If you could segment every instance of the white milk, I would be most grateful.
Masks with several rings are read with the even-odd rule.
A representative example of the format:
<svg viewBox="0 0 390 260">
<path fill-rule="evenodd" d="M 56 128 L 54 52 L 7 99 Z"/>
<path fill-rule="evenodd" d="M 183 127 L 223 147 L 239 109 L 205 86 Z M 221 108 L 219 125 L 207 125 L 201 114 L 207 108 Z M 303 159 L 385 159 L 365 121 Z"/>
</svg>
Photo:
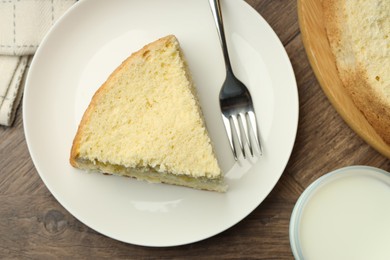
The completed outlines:
<svg viewBox="0 0 390 260">
<path fill-rule="evenodd" d="M 390 176 L 380 172 L 376 172 L 369 168 L 357 169 L 352 168 L 351 172 L 343 172 L 331 176 L 311 194 L 301 212 L 301 219 L 298 230 L 299 243 L 305 260 L 333 260 L 340 259 L 345 260 L 370 259 L 390 259 Z"/>
</svg>

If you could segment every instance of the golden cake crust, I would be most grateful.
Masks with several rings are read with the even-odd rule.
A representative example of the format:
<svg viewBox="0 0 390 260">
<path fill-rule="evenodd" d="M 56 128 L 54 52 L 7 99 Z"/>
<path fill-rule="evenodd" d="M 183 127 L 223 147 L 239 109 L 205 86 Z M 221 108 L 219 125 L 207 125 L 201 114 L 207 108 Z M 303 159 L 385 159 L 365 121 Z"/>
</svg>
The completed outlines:
<svg viewBox="0 0 390 260">
<path fill-rule="evenodd" d="M 324 13 L 326 24 L 326 29 L 330 45 L 336 60 L 336 63 L 340 78 L 356 106 L 362 113 L 378 134 L 386 143 L 390 144 L 390 82 L 388 82 L 389 44 L 388 34 L 390 19 L 381 10 L 367 5 L 374 4 L 369 1 L 331 0 L 323 0 Z M 376 5 L 385 10 L 389 10 L 389 5 L 387 1 L 377 0 Z"/>
</svg>

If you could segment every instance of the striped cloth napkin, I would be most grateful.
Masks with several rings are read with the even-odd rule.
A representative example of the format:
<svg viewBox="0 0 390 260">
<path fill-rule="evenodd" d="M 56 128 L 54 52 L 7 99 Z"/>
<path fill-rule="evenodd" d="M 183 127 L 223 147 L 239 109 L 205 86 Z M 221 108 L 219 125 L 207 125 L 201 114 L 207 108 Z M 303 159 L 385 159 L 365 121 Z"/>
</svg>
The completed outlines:
<svg viewBox="0 0 390 260">
<path fill-rule="evenodd" d="M 53 24 L 76 0 L 0 0 L 0 125 L 11 126 L 15 117 L 15 113 L 21 99 L 23 91 L 24 78 L 27 72 L 27 68 L 32 56 L 35 52 L 45 34 Z"/>
</svg>

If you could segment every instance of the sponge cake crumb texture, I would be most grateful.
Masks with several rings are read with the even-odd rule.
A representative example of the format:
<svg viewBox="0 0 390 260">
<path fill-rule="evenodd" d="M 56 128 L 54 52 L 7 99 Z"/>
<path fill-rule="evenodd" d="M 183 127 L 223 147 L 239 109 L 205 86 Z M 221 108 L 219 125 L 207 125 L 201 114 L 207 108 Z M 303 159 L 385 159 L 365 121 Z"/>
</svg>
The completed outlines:
<svg viewBox="0 0 390 260">
<path fill-rule="evenodd" d="M 362 0 L 323 0 L 323 4 L 325 15 L 326 27 L 330 45 L 335 56 L 340 78 L 355 104 L 361 111 L 369 122 L 386 143 L 390 144 L 390 75 L 389 71 L 390 67 L 390 0 L 374 0 L 370 1 Z"/>
<path fill-rule="evenodd" d="M 178 41 L 175 36 L 169 35 L 147 45 L 124 61 L 110 76 L 94 95 L 84 115 L 73 143 L 70 161 L 74 167 L 89 170 L 95 170 L 111 174 L 124 175 L 154 182 L 163 182 L 210 190 L 225 191 L 226 187 L 207 132 L 190 74 Z"/>
</svg>

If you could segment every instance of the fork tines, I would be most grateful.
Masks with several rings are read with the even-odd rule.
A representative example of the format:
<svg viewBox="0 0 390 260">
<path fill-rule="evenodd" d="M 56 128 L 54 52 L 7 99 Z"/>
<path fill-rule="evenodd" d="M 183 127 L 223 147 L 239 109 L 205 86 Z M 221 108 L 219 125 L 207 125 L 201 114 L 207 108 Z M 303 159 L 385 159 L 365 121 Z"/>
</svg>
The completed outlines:
<svg viewBox="0 0 390 260">
<path fill-rule="evenodd" d="M 260 155 L 262 155 L 262 149 L 259 137 L 256 117 L 253 111 L 244 112 L 228 116 L 222 115 L 223 120 L 227 133 L 230 144 L 235 160 L 238 160 L 238 149 L 245 159 L 247 156 L 247 150 L 249 150 L 250 157 L 254 157 L 256 151 Z"/>
</svg>

